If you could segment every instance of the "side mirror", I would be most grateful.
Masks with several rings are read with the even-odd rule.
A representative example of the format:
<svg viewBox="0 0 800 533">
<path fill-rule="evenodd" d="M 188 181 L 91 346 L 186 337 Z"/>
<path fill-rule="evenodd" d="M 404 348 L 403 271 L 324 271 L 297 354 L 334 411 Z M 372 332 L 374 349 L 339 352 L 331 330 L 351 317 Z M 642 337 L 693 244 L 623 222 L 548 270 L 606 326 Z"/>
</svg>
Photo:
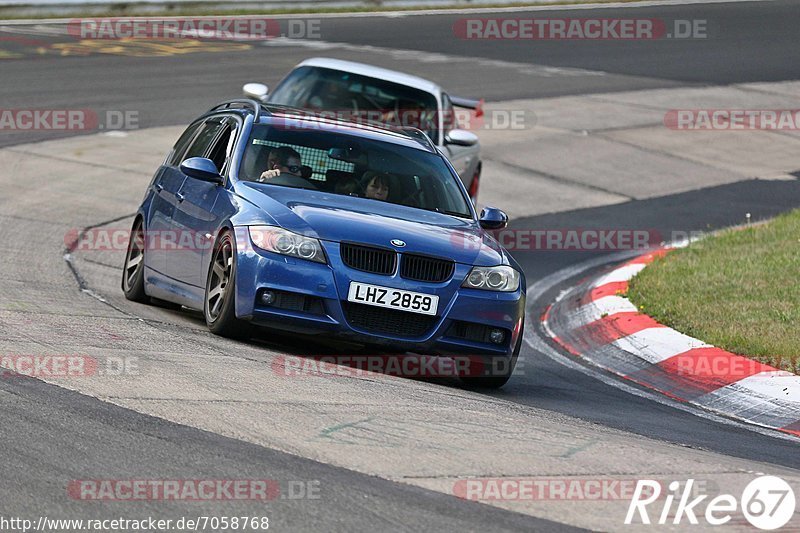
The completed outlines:
<svg viewBox="0 0 800 533">
<path fill-rule="evenodd" d="M 182 162 L 179 169 L 186 175 L 192 178 L 207 182 L 219 184 L 223 183 L 223 179 L 218 170 L 214 162 L 207 158 L 193 157 Z"/>
<path fill-rule="evenodd" d="M 268 95 L 268 86 L 264 84 L 258 83 L 247 83 L 242 88 L 244 96 L 247 98 L 251 98 L 262 102 L 266 102 Z"/>
<path fill-rule="evenodd" d="M 479 223 L 482 228 L 490 230 L 496 230 L 505 228 L 508 223 L 508 217 L 502 210 L 488 206 L 481 211 L 479 219 Z"/>
<path fill-rule="evenodd" d="M 444 138 L 445 143 L 460 146 L 472 146 L 478 143 L 478 136 L 469 131 L 461 129 L 453 129 L 446 134 Z"/>
</svg>

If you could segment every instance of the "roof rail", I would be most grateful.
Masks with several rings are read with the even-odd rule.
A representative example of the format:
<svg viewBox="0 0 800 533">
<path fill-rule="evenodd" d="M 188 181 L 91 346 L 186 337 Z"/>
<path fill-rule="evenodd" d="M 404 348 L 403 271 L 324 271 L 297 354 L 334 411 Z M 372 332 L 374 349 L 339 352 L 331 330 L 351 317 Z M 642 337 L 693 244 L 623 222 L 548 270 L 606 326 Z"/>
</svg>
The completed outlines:
<svg viewBox="0 0 800 533">
<path fill-rule="evenodd" d="M 252 108 L 254 115 L 254 122 L 258 122 L 263 106 L 257 101 L 253 99 L 233 99 L 218 104 L 209 109 L 208 113 L 221 109 L 230 109 L 234 105 L 238 105 L 242 107 L 247 107 Z M 268 109 L 265 110 L 269 113 Z"/>
<path fill-rule="evenodd" d="M 317 116 L 315 111 L 287 105 L 281 104 L 271 103 L 266 103 L 262 104 L 262 108 L 266 111 L 271 114 L 273 110 L 279 112 L 290 113 L 294 113 L 306 116 Z"/>
<path fill-rule="evenodd" d="M 436 153 L 436 149 L 432 141 L 428 135 L 418 128 L 410 126 L 406 126 L 401 129 L 409 136 L 413 138 L 432 152 Z"/>
</svg>

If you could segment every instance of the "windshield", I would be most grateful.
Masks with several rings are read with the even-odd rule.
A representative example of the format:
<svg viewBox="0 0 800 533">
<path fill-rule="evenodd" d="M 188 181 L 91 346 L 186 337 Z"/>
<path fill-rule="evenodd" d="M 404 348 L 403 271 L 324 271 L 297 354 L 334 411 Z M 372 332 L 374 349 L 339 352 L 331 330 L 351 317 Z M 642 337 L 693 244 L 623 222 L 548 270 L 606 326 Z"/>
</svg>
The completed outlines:
<svg viewBox="0 0 800 533">
<path fill-rule="evenodd" d="M 262 125 L 254 125 L 239 172 L 239 179 L 295 188 L 304 188 L 440 212 L 462 217 L 472 218 L 467 200 L 458 185 L 457 178 L 439 155 L 418 149 L 327 131 L 310 131 L 306 129 L 288 129 L 282 125 Z"/>
<path fill-rule="evenodd" d="M 376 121 L 398 126 L 409 126 L 421 129 L 433 139 L 437 140 L 438 124 L 438 104 L 433 94 L 411 87 L 378 79 L 330 69 L 306 66 L 296 69 L 281 83 L 270 97 L 270 103 L 334 113 L 337 117 L 351 120 Z"/>
</svg>

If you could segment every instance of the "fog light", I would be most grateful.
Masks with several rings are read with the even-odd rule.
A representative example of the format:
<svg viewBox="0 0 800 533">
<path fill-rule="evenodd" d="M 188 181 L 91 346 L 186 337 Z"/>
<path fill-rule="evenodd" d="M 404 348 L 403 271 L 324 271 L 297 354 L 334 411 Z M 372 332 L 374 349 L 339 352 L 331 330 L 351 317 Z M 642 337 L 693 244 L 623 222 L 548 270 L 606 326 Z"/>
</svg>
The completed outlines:
<svg viewBox="0 0 800 533">
<path fill-rule="evenodd" d="M 276 299 L 276 294 L 272 291 L 267 290 L 267 291 L 262 292 L 260 299 L 262 304 L 266 305 L 270 305 L 274 303 Z"/>
<path fill-rule="evenodd" d="M 505 338 L 505 334 L 503 330 L 499 329 L 492 329 L 489 334 L 489 338 L 492 343 L 498 344 L 502 344 Z"/>
</svg>

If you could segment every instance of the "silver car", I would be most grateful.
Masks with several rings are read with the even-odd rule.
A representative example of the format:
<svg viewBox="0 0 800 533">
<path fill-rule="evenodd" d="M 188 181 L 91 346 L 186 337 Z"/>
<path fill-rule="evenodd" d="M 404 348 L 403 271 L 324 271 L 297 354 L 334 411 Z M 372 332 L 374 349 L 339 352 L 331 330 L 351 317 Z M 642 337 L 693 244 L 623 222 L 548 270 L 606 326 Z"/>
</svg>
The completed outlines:
<svg viewBox="0 0 800 533">
<path fill-rule="evenodd" d="M 424 131 L 454 166 L 468 191 L 474 204 L 477 200 L 481 170 L 480 147 L 476 134 L 459 127 L 454 107 L 473 109 L 479 116 L 482 112 L 480 101 L 450 96 L 436 84 L 426 79 L 366 64 L 327 58 L 311 58 L 300 63 L 280 82 L 274 92 L 268 95 L 266 85 L 251 83 L 244 86 L 245 96 L 274 104 L 334 113 L 340 118 L 351 120 L 365 119 L 401 126 L 413 126 Z"/>
</svg>

